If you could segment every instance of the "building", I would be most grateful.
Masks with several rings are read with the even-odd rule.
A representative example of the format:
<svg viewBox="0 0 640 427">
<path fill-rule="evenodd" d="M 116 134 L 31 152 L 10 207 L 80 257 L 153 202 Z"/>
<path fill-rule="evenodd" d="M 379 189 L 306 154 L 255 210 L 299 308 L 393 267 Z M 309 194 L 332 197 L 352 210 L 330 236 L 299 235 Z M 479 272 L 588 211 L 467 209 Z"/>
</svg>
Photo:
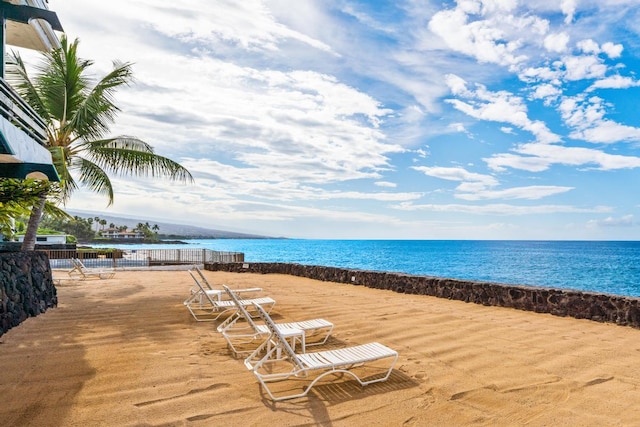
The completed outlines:
<svg viewBox="0 0 640 427">
<path fill-rule="evenodd" d="M 36 244 L 44 246 L 57 245 L 62 245 L 66 244 L 67 236 L 66 234 L 48 234 L 44 235 L 39 233 L 36 238 Z M 22 243 L 24 239 L 24 235 L 17 236 L 19 242 Z"/>
<path fill-rule="evenodd" d="M 48 179 L 52 181 L 60 181 L 50 153 L 46 147 L 46 122 L 24 101 L 19 96 L 5 80 L 5 72 L 6 44 L 34 50 L 47 51 L 59 46 L 59 41 L 54 31 L 64 31 L 55 13 L 48 10 L 47 0 L 0 0 L 0 55 L 0 178 L 25 178 Z"/>
<path fill-rule="evenodd" d="M 116 229 L 111 228 L 100 231 L 100 235 L 104 238 L 117 240 L 142 239 L 145 237 L 144 233 L 140 231 L 129 231 L 125 230 L 123 231 Z"/>
</svg>

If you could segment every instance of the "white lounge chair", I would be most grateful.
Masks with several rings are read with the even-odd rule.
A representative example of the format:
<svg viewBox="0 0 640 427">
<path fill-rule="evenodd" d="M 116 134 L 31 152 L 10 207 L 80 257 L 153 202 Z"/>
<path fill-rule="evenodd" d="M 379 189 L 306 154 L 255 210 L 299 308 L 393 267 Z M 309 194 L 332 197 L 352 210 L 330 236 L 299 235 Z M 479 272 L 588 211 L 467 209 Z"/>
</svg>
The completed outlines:
<svg viewBox="0 0 640 427">
<path fill-rule="evenodd" d="M 192 269 L 188 270 L 195 283 L 195 285 L 190 289 L 191 294 L 185 303 L 186 305 L 188 301 L 198 299 L 201 304 L 203 301 L 203 291 L 218 300 L 228 299 L 230 298 L 225 298 L 226 294 L 223 289 L 217 289 L 213 288 L 206 278 L 205 276 L 198 266 L 194 265 Z M 258 293 L 263 291 L 263 289 L 258 287 L 253 288 L 237 289 L 233 291 L 238 294 L 249 293 Z"/>
<path fill-rule="evenodd" d="M 80 259 L 76 258 L 72 258 L 71 261 L 73 268 L 68 271 L 69 276 L 76 277 L 80 278 L 80 280 L 92 279 L 109 279 L 114 277 L 116 273 L 114 270 L 108 269 L 101 269 L 87 268 Z"/>
<path fill-rule="evenodd" d="M 236 304 L 237 311 L 217 327 L 218 332 L 222 333 L 235 357 L 242 353 L 252 352 L 246 360 L 249 364 L 260 359 L 263 352 L 270 350 L 270 340 L 265 339 L 271 334 L 268 328 L 265 324 L 258 324 L 254 321 L 244 305 L 240 303 L 238 296 L 230 289 L 226 285 L 222 285 L 224 290 L 232 301 Z M 291 345 L 295 350 L 296 342 L 300 342 L 302 352 L 306 352 L 306 347 L 325 343 L 333 330 L 334 324 L 324 319 L 319 318 L 304 321 L 275 324 L 282 335 L 291 339 Z M 241 350 L 240 346 L 246 347 L 258 340 L 262 344 L 255 348 L 249 347 L 249 350 Z M 245 322 L 238 322 L 244 318 Z"/>
<path fill-rule="evenodd" d="M 253 304 L 256 310 L 271 332 L 270 339 L 273 343 L 272 347 L 262 359 L 253 366 L 245 361 L 246 368 L 251 369 L 262 386 L 272 400 L 277 401 L 305 396 L 318 381 L 328 375 L 345 373 L 354 377 L 362 386 L 377 382 L 387 381 L 398 358 L 397 352 L 381 344 L 376 342 L 339 349 L 297 354 L 292 348 L 266 311 L 257 304 Z M 299 378 L 312 379 L 310 383 L 304 387 L 302 392 L 290 392 L 277 397 L 269 387 L 270 383 L 301 379 Z M 356 369 L 366 371 L 372 370 L 375 374 L 362 377 L 355 372 Z M 287 369 L 274 365 L 284 363 L 288 364 Z M 283 352 L 283 357 L 274 357 L 279 352 Z"/>
<path fill-rule="evenodd" d="M 220 293 L 214 290 L 207 290 L 198 278 L 194 275 L 192 271 L 189 272 L 199 289 L 199 292 L 192 294 L 188 299 L 183 302 L 196 321 L 214 321 L 226 314 L 233 314 L 237 309 L 236 303 L 231 300 L 225 300 L 220 297 Z M 259 297 L 261 298 L 243 299 L 239 300 L 241 305 L 248 307 L 253 307 L 253 302 L 267 306 L 270 312 L 276 301 L 269 297 Z"/>
</svg>

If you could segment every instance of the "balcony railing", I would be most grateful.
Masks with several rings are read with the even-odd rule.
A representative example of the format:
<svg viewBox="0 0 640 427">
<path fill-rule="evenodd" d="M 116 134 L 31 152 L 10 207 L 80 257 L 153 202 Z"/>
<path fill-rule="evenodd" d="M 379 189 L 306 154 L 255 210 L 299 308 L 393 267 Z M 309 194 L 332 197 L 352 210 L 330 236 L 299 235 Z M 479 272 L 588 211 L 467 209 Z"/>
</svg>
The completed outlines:
<svg viewBox="0 0 640 427">
<path fill-rule="evenodd" d="M 0 79 L 0 114 L 10 122 L 28 135 L 39 144 L 43 146 L 47 145 L 46 123 L 16 92 L 4 79 Z"/>
</svg>

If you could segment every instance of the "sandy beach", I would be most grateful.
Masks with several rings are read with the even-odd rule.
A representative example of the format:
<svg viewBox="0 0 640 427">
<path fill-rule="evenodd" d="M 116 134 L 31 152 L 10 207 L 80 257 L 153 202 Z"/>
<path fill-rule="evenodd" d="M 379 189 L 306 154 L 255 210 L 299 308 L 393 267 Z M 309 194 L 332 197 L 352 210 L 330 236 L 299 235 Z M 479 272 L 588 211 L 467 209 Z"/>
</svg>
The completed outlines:
<svg viewBox="0 0 640 427">
<path fill-rule="evenodd" d="M 336 324 L 334 332 L 325 349 L 378 341 L 398 351 L 401 355 L 389 381 L 362 387 L 349 378 L 325 382 L 313 388 L 307 397 L 273 404 L 265 396 L 253 374 L 245 368 L 243 362 L 232 357 L 213 322 L 196 322 L 182 304 L 194 282 L 186 271 L 119 271 L 112 280 L 64 281 L 58 288 L 59 306 L 22 324 L 0 337 L 0 396 L 0 419 L 5 426 L 265 426 L 462 426 L 471 425 L 584 426 L 637 426 L 640 413 L 640 330 L 595 322 L 478 305 L 287 276 L 204 272 L 212 284 L 226 283 L 232 288 L 258 286 L 277 301 L 272 314 L 275 321 L 291 321 L 322 317 Z"/>
</svg>

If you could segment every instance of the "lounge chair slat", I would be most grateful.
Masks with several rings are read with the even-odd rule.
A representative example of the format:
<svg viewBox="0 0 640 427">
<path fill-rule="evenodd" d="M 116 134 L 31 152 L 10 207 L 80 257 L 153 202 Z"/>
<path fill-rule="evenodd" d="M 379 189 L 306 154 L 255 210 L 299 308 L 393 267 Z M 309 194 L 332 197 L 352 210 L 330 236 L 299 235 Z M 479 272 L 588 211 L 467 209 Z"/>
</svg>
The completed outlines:
<svg viewBox="0 0 640 427">
<path fill-rule="evenodd" d="M 236 304 L 230 300 L 225 300 L 220 297 L 224 291 L 214 290 L 206 280 L 201 280 L 205 277 L 198 268 L 188 271 L 193 279 L 196 285 L 196 290 L 191 292 L 191 295 L 183 302 L 196 321 L 213 321 L 218 319 L 225 314 L 232 314 L 237 311 Z M 271 310 L 276 301 L 269 297 L 260 297 L 256 298 L 239 300 L 241 305 L 247 307 L 252 307 L 253 303 L 257 303 Z M 253 292 L 262 288 L 248 288 L 250 289 L 239 290 L 237 291 Z"/>
<path fill-rule="evenodd" d="M 398 358 L 398 352 L 376 342 L 339 349 L 322 351 L 311 353 L 296 354 L 288 342 L 282 335 L 271 318 L 262 307 L 256 304 L 255 308 L 259 315 L 265 323 L 271 333 L 269 342 L 275 342 L 275 348 L 269 352 L 257 363 L 252 368 L 254 374 L 272 400 L 276 401 L 305 396 L 318 381 L 325 376 L 337 372 L 350 373 L 362 386 L 376 382 L 386 381 L 389 377 Z M 305 377 L 314 370 L 320 372 L 302 392 L 276 397 L 269 387 L 269 382 L 286 380 L 293 377 Z M 364 366 L 366 363 L 389 359 L 389 367 L 383 374 L 364 381 L 352 370 L 357 366 Z M 286 360 L 292 364 L 291 371 L 282 373 L 274 373 L 264 365 L 275 362 L 270 358 L 274 352 L 283 352 Z M 278 361 L 285 360 L 278 357 Z"/>
</svg>

